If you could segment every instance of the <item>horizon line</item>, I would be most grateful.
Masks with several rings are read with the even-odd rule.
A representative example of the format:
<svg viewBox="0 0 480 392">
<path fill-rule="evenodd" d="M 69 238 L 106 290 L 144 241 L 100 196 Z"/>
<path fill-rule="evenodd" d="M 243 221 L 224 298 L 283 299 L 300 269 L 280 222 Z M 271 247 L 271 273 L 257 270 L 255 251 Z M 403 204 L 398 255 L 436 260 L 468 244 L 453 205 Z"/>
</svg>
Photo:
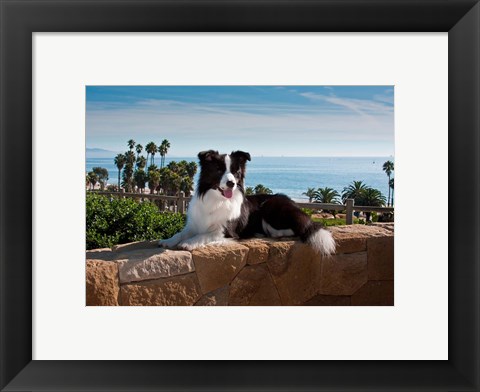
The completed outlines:
<svg viewBox="0 0 480 392">
<path fill-rule="evenodd" d="M 389 154 L 391 155 L 252 155 L 252 157 L 259 158 L 337 158 L 341 157 L 352 158 L 383 158 L 388 157 L 388 158 L 396 156 Z M 172 155 L 170 156 L 166 155 L 166 158 L 197 158 L 196 154 L 192 155 Z M 111 157 L 97 157 L 102 158 L 108 159 Z M 112 158 L 116 158 L 113 155 Z"/>
</svg>

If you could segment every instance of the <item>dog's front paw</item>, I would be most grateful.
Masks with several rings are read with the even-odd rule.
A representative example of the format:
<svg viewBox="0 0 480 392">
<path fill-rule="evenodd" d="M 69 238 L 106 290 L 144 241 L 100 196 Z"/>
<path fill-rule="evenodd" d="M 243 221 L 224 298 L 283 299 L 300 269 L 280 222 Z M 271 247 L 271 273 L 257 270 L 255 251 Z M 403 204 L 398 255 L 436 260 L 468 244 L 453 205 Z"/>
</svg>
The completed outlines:
<svg viewBox="0 0 480 392">
<path fill-rule="evenodd" d="M 207 246 L 214 245 L 221 245 L 232 242 L 233 240 L 229 238 L 230 239 L 224 239 L 214 240 L 202 238 L 198 238 L 198 235 L 196 238 L 192 238 L 192 239 L 181 242 L 176 248 L 191 251 L 195 249 Z"/>
<path fill-rule="evenodd" d="M 176 245 L 176 241 L 172 241 L 172 238 L 168 239 L 161 240 L 158 242 L 158 246 L 164 248 L 170 249 L 174 249 Z"/>
<path fill-rule="evenodd" d="M 177 250 L 178 249 L 190 251 L 194 251 L 193 250 L 202 246 L 202 244 L 199 244 L 195 242 L 185 241 L 183 242 L 182 242 L 177 246 Z"/>
</svg>

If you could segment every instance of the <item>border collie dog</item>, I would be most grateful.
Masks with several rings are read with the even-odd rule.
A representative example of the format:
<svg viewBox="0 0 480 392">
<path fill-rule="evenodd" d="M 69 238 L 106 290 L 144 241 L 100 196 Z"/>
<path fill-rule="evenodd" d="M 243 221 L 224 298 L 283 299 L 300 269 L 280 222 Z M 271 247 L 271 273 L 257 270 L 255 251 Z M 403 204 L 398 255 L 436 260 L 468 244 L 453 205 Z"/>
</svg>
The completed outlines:
<svg viewBox="0 0 480 392">
<path fill-rule="evenodd" d="M 335 251 L 335 242 L 330 232 L 325 229 L 319 224 L 312 221 L 309 216 L 299 209 L 291 199 L 282 194 L 270 195 L 263 194 L 248 196 L 244 196 L 244 184 L 246 169 L 246 162 L 251 160 L 250 154 L 242 151 L 234 151 L 230 155 L 221 154 L 217 151 L 211 150 L 198 153 L 201 169 L 197 189 L 189 205 L 186 225 L 183 230 L 170 238 L 159 242 L 161 247 L 191 250 L 209 244 L 219 244 L 233 239 L 250 238 L 259 235 L 271 237 L 298 236 L 302 241 L 311 245 L 314 250 L 324 255 L 329 255 Z"/>
</svg>

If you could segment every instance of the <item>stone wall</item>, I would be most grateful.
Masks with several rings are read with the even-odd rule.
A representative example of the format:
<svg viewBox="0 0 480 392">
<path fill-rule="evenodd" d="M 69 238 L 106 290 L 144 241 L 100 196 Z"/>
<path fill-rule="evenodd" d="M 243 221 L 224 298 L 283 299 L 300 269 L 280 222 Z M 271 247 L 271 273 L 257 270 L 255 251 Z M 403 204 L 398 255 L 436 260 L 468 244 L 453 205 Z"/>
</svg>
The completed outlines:
<svg viewBox="0 0 480 392">
<path fill-rule="evenodd" d="M 394 277 L 394 236 L 393 224 L 339 226 L 331 229 L 337 244 L 336 254 L 329 257 L 322 257 L 312 251 L 309 246 L 289 238 L 277 240 L 269 239 L 254 239 L 230 243 L 222 246 L 208 246 L 191 252 L 159 249 L 156 241 L 118 245 L 111 249 L 99 249 L 86 252 L 86 305 L 139 305 L 216 306 L 237 305 L 244 306 L 283 305 L 343 306 L 348 305 L 393 305 Z"/>
</svg>

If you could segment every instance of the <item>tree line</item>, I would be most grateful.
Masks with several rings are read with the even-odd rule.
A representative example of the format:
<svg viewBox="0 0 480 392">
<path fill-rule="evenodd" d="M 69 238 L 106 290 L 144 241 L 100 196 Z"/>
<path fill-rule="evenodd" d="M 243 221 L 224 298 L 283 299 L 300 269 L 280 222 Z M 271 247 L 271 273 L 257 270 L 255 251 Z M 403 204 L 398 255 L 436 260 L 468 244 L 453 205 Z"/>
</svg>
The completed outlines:
<svg viewBox="0 0 480 392">
<path fill-rule="evenodd" d="M 193 189 L 193 179 L 197 171 L 197 166 L 196 162 L 188 162 L 184 160 L 178 162 L 172 161 L 165 165 L 165 158 L 171 146 L 169 141 L 165 138 L 158 147 L 154 142 L 147 143 L 144 148 L 141 144 L 137 143 L 131 138 L 127 143 L 128 149 L 125 153 L 117 155 L 114 159 L 114 163 L 118 170 L 118 176 L 117 185 L 113 190 L 119 191 L 123 188 L 127 192 L 135 192 L 144 193 L 147 186 L 151 194 L 178 195 L 182 190 L 186 196 L 190 196 Z M 95 167 L 87 175 L 86 181 L 92 190 L 98 182 L 100 185 L 100 189 L 104 190 L 106 182 L 108 179 L 108 171 L 104 168 Z M 155 156 L 158 152 L 160 156 L 160 166 L 155 165 Z M 141 153 L 146 151 L 146 157 Z"/>
<path fill-rule="evenodd" d="M 166 139 L 157 147 L 153 141 L 145 145 L 146 159 L 142 154 L 143 146 L 130 139 L 127 144 L 130 149 L 123 154 L 118 154 L 113 161 L 118 169 L 118 183 L 117 190 L 124 188 L 126 192 L 144 192 L 147 184 L 151 194 L 158 193 L 169 195 L 177 195 L 182 190 L 187 197 L 191 195 L 194 184 L 193 180 L 198 168 L 196 163 L 183 160 L 178 162 L 173 161 L 165 166 L 165 158 L 171 145 Z M 327 187 L 309 188 L 302 194 L 308 197 L 310 202 L 344 204 L 346 199 L 354 199 L 356 205 L 369 206 L 394 206 L 394 178 L 391 177 L 394 171 L 394 163 L 389 160 L 383 164 L 382 168 L 388 178 L 388 194 L 387 198 L 377 189 L 373 188 L 361 181 L 354 181 L 343 189 L 342 194 L 332 188 Z M 102 191 L 108 179 L 108 170 L 100 167 L 95 167 L 87 174 L 86 183 L 92 190 L 98 182 Z M 247 187 L 245 191 L 246 195 L 259 194 L 272 194 L 273 190 L 258 183 L 255 187 Z M 158 151 L 160 155 L 160 168 L 155 163 L 155 156 Z M 150 158 L 150 164 L 145 172 L 145 168 Z"/>
<path fill-rule="evenodd" d="M 321 188 L 308 188 L 307 191 L 302 193 L 304 195 L 308 197 L 310 202 L 337 204 L 345 204 L 346 199 L 354 199 L 355 205 L 375 207 L 393 206 L 394 184 L 394 178 L 391 177 L 394 170 L 394 164 L 391 160 L 384 163 L 382 168 L 388 177 L 388 195 L 387 199 L 378 189 L 373 188 L 361 181 L 354 181 L 343 189 L 342 194 L 332 188 L 327 187 Z M 370 213 L 366 212 L 368 221 L 370 217 Z"/>
<path fill-rule="evenodd" d="M 332 188 L 327 187 L 323 188 L 309 188 L 306 190 L 308 191 L 301 193 L 309 198 L 309 202 L 328 203 L 339 204 L 340 202 L 344 203 L 347 198 L 355 199 L 355 204 L 369 206 L 393 206 L 394 179 L 391 176 L 394 170 L 394 165 L 392 161 L 388 161 L 383 164 L 383 169 L 388 177 L 388 187 L 389 191 L 387 199 L 378 189 L 375 189 L 369 186 L 362 181 L 354 181 L 343 189 L 342 194 Z"/>
</svg>

